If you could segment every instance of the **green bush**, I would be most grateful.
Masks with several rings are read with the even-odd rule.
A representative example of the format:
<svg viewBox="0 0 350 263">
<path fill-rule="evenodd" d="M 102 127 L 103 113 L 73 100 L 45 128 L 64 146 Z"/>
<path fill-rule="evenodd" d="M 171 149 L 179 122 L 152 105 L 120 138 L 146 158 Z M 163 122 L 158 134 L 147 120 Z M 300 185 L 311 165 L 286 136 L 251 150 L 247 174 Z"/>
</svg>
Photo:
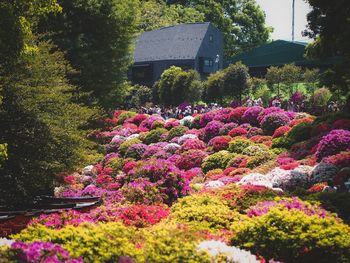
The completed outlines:
<svg viewBox="0 0 350 263">
<path fill-rule="evenodd" d="M 293 145 L 294 141 L 289 138 L 288 138 L 285 136 L 280 136 L 282 137 L 274 138 L 272 141 L 272 148 L 285 148 L 285 149 L 289 148 Z"/>
<path fill-rule="evenodd" d="M 163 104 L 168 105 L 178 105 L 185 101 L 194 102 L 200 100 L 202 93 L 202 86 L 199 75 L 196 71 L 192 70 L 185 71 L 179 67 L 173 66 L 163 72 L 156 86 L 157 86 L 160 100 Z"/>
<path fill-rule="evenodd" d="M 266 152 L 261 152 L 257 153 L 248 160 L 247 167 L 252 169 L 257 167 L 269 161 L 269 160 L 273 160 L 275 157 L 275 156 L 272 151 L 264 151 Z"/>
<path fill-rule="evenodd" d="M 125 162 L 126 161 L 122 158 L 116 157 L 112 158 L 111 158 L 106 165 L 106 167 L 112 168 L 113 172 L 113 173 L 111 174 L 115 176 L 119 171 L 121 171 Z"/>
<path fill-rule="evenodd" d="M 227 166 L 229 162 L 235 155 L 225 150 L 223 150 L 210 155 L 203 160 L 202 167 L 203 172 L 206 173 L 211 170 L 216 169 L 225 169 Z"/>
<path fill-rule="evenodd" d="M 137 115 L 137 113 L 135 112 L 130 111 L 126 111 L 124 112 L 123 112 L 119 115 L 117 124 L 120 125 L 122 125 L 126 119 L 132 118 L 133 117 Z"/>
<path fill-rule="evenodd" d="M 129 147 L 134 144 L 142 143 L 140 139 L 136 138 L 133 138 L 125 141 L 120 145 L 118 149 L 121 154 L 125 154 Z"/>
<path fill-rule="evenodd" d="M 251 141 L 246 139 L 242 139 L 238 138 L 239 139 L 235 139 L 229 143 L 228 151 L 232 153 L 235 153 L 242 154 L 245 149 L 250 146 L 254 145 L 255 144 Z"/>
<path fill-rule="evenodd" d="M 179 137 L 185 134 L 185 132 L 189 129 L 185 126 L 179 125 L 175 127 L 174 127 L 170 130 L 168 135 L 166 139 L 169 141 L 170 140 L 176 137 Z"/>
<path fill-rule="evenodd" d="M 235 233 L 231 240 L 232 245 L 238 246 L 241 248 L 250 250 L 254 254 L 258 254 L 262 256 L 266 259 L 272 259 L 287 262 L 349 262 L 350 258 L 350 241 L 349 237 L 350 231 L 350 227 L 340 222 L 336 218 L 330 217 L 322 218 L 316 215 L 310 216 L 301 211 L 295 209 L 291 210 L 276 208 L 272 208 L 267 214 L 260 216 L 251 218 L 238 223 L 234 223 L 232 227 Z"/>
<path fill-rule="evenodd" d="M 157 128 L 155 129 L 150 131 L 144 134 L 141 139 L 143 143 L 147 144 L 148 145 L 152 143 L 156 143 L 160 141 L 160 136 L 168 132 L 166 129 L 162 128 Z"/>
<path fill-rule="evenodd" d="M 295 126 L 288 132 L 287 137 L 287 138 L 295 143 L 295 142 L 299 142 L 307 140 L 311 138 L 311 132 L 313 128 L 313 125 L 309 123 L 302 123 Z"/>
<path fill-rule="evenodd" d="M 228 229 L 232 222 L 238 220 L 241 218 L 240 214 L 231 210 L 226 201 L 218 197 L 210 195 L 193 195 L 179 199 L 177 203 L 172 206 L 172 210 L 171 217 L 176 221 L 182 223 L 186 223 L 194 226 L 200 229 L 207 230 Z"/>
</svg>

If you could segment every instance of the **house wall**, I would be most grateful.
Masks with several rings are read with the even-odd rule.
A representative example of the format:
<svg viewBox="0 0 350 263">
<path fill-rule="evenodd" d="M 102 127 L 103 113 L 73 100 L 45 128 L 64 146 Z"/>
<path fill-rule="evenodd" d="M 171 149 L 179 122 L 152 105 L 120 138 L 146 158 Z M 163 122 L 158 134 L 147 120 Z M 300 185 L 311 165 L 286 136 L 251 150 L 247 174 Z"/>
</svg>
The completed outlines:
<svg viewBox="0 0 350 263">
<path fill-rule="evenodd" d="M 150 68 L 152 68 L 152 77 L 150 82 L 147 78 L 147 81 L 142 81 L 133 79 L 133 84 L 140 84 L 150 86 L 154 84 L 159 79 L 161 75 L 164 71 L 172 66 L 176 66 L 180 67 L 184 69 L 195 69 L 195 61 L 194 59 L 192 60 L 175 60 L 155 61 L 149 62 L 135 63 L 132 67 L 131 71 L 135 71 L 139 67 L 142 65 L 150 65 Z M 131 78 L 134 74 L 130 74 Z"/>
<path fill-rule="evenodd" d="M 215 27 L 210 24 L 197 54 L 196 59 L 196 63 L 195 68 L 204 76 L 222 69 L 223 67 L 223 63 L 224 59 L 223 54 L 223 34 Z M 205 58 L 213 59 L 213 66 L 209 67 L 202 64 Z M 216 58 L 219 54 L 219 63 L 215 63 Z M 212 41 L 209 40 L 212 35 Z"/>
</svg>

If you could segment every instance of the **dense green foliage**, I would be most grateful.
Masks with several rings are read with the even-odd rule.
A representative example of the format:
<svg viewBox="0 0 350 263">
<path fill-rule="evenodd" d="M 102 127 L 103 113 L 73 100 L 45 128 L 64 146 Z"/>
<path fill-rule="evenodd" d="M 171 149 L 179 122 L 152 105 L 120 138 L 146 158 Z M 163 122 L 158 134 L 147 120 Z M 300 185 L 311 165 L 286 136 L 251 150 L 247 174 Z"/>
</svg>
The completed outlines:
<svg viewBox="0 0 350 263">
<path fill-rule="evenodd" d="M 200 81 L 200 77 L 198 73 L 194 70 L 184 71 L 179 67 L 173 66 L 163 72 L 159 81 L 156 85 L 158 89 L 160 101 L 161 102 L 166 105 L 178 105 L 185 101 L 192 102 L 200 100 L 202 93 L 202 85 Z"/>
<path fill-rule="evenodd" d="M 249 77 L 248 68 L 240 62 L 229 65 L 228 67 L 221 71 L 211 74 L 206 82 L 206 97 L 208 101 L 218 101 L 222 102 L 223 98 L 231 98 L 241 100 L 243 95 L 249 93 L 248 85 L 248 81 Z"/>
<path fill-rule="evenodd" d="M 257 217 L 253 217 L 248 220 L 234 224 L 233 228 L 236 232 L 232 239 L 233 244 L 249 250 L 262 256 L 267 259 L 272 259 L 288 262 L 348 262 L 350 258 L 350 241 L 348 237 L 350 229 L 349 226 L 337 221 L 337 219 L 330 217 L 321 218 L 315 215 L 309 216 L 303 212 L 297 210 L 289 211 L 285 209 L 273 208 L 267 214 Z"/>
<path fill-rule="evenodd" d="M 53 33 L 49 36 L 59 48 L 66 52 L 67 58 L 71 64 L 78 72 L 70 76 L 73 83 L 83 88 L 84 91 L 89 91 L 105 108 L 109 108 L 121 103 L 125 89 L 124 81 L 126 80 L 126 73 L 131 61 L 130 53 L 132 52 L 134 38 L 136 33 L 139 20 L 139 5 L 138 0 L 122 1 L 124 0 L 100 0 L 96 1 L 86 0 L 59 0 L 58 2 L 62 7 L 62 13 L 51 15 L 41 21 L 40 26 L 40 31 Z"/>
<path fill-rule="evenodd" d="M 304 31 L 304 34 L 316 40 L 308 45 L 307 54 L 310 57 L 321 57 L 342 56 L 343 61 L 332 69 L 325 72 L 327 77 L 323 78 L 325 84 L 326 84 L 341 95 L 345 95 L 349 93 L 350 77 L 350 73 L 348 65 L 350 58 L 350 23 L 349 19 L 350 5 L 347 0 L 340 0 L 335 4 L 331 2 L 323 0 L 308 0 L 308 2 L 312 8 L 307 17 L 308 23 L 307 30 Z"/>
<path fill-rule="evenodd" d="M 15 202 L 25 197 L 30 197 L 34 195 L 51 191 L 56 174 L 70 170 L 81 164 L 91 154 L 87 151 L 92 145 L 86 139 L 87 131 L 80 129 L 98 112 L 76 103 L 80 96 L 75 87 L 68 84 L 64 73 L 69 70 L 69 66 L 64 59 L 62 53 L 55 51 L 51 45 L 45 42 L 37 42 L 38 51 L 30 57 L 21 60 L 21 63 L 14 72 L 1 79 L 3 102 L 0 108 L 0 141 L 8 143 L 8 159 L 3 165 L 1 172 L 1 201 Z"/>
<path fill-rule="evenodd" d="M 161 27 L 171 26 L 176 24 L 198 22 L 205 22 L 204 14 L 195 9 L 191 7 L 186 7 L 178 4 L 174 5 L 167 5 L 164 1 L 160 0 L 147 0 L 145 1 L 141 1 L 141 16 L 139 28 L 139 31 L 147 31 L 157 29 Z"/>
</svg>

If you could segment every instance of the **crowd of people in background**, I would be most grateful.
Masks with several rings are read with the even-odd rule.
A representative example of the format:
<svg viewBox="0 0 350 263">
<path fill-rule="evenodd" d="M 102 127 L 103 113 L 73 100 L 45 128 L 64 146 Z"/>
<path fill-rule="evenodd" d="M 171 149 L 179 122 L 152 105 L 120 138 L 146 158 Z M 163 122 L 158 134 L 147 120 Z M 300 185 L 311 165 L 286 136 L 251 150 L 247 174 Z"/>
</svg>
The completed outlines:
<svg viewBox="0 0 350 263">
<path fill-rule="evenodd" d="M 191 116 L 197 114 L 202 114 L 214 110 L 222 109 L 223 107 L 217 103 L 211 103 L 207 105 L 198 105 L 194 106 L 185 102 L 180 105 L 176 107 L 155 105 L 148 107 L 141 107 L 138 112 L 140 113 L 152 115 L 153 114 L 157 114 L 161 116 L 166 119 L 173 118 L 182 118 L 187 116 Z M 306 111 L 306 106 L 303 102 L 299 104 L 289 101 L 287 105 L 283 105 L 281 99 L 277 97 L 270 100 L 269 106 L 275 107 L 284 108 L 289 111 L 300 112 Z M 242 105 L 243 106 L 250 107 L 257 106 L 264 107 L 263 99 L 259 98 L 255 99 L 248 98 L 242 103 L 237 104 L 233 102 L 231 106 L 233 107 Z M 327 107 L 327 112 L 335 112 L 339 111 L 339 107 L 337 102 L 331 101 Z"/>
</svg>

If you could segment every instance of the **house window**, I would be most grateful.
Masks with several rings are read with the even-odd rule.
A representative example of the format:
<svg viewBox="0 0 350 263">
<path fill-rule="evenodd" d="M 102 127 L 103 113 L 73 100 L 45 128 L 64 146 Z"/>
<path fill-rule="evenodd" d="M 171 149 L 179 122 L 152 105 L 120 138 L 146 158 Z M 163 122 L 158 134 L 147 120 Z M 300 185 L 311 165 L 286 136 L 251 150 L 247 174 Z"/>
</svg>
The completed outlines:
<svg viewBox="0 0 350 263">
<path fill-rule="evenodd" d="M 212 43 L 213 43 L 213 35 L 209 35 L 209 42 Z"/>
<path fill-rule="evenodd" d="M 204 59 L 204 66 L 207 67 L 212 67 L 213 65 L 213 60 L 208 58 Z"/>
</svg>

